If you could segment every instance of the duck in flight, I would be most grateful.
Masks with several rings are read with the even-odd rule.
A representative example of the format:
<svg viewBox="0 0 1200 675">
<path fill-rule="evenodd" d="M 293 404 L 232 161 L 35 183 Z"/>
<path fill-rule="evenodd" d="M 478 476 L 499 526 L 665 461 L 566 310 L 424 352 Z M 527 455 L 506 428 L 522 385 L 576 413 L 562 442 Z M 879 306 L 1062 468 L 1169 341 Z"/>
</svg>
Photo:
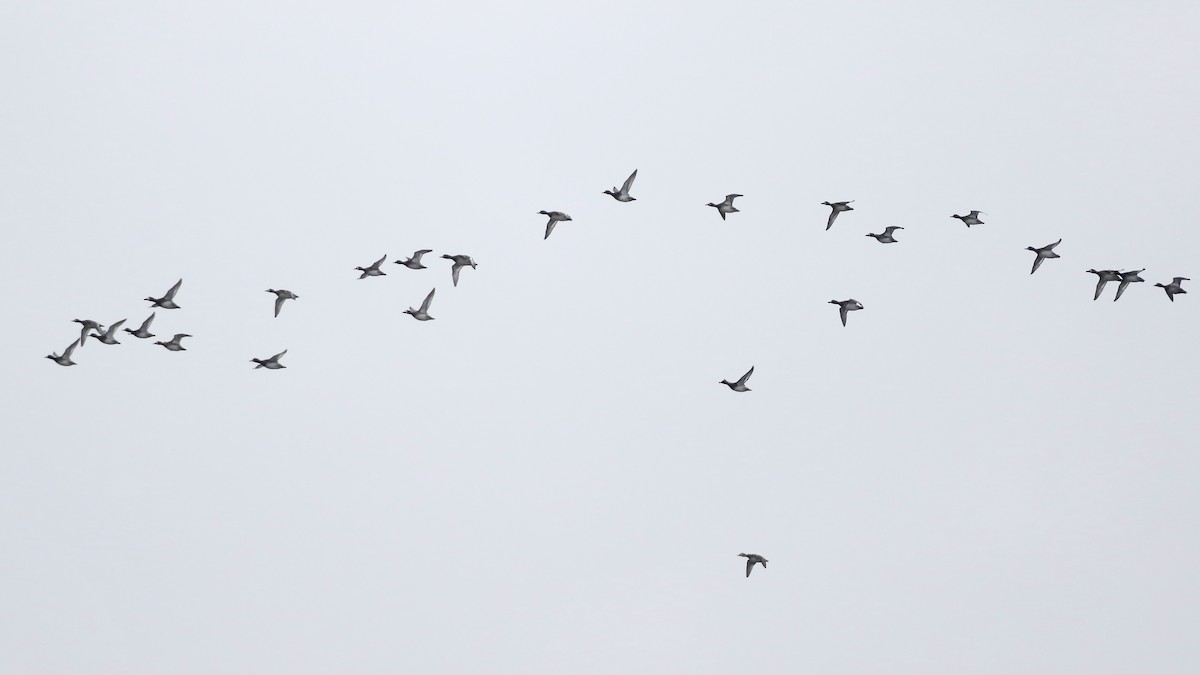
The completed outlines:
<svg viewBox="0 0 1200 675">
<path fill-rule="evenodd" d="M 429 307 L 436 291 L 435 287 L 425 298 L 421 304 L 420 308 L 415 310 L 411 307 L 403 312 L 410 315 L 415 319 L 422 321 L 432 320 L 435 318 L 428 314 Z"/>
<path fill-rule="evenodd" d="M 167 309 L 176 309 L 180 308 L 173 299 L 181 286 L 182 280 L 181 278 L 168 291 L 162 298 L 148 297 L 144 299 L 151 302 L 153 307 L 159 307 Z"/>
<path fill-rule="evenodd" d="M 972 225 L 984 224 L 984 222 L 978 218 L 979 215 L 987 215 L 977 210 L 972 210 L 965 216 L 956 214 L 951 217 L 961 220 L 968 228 Z"/>
<path fill-rule="evenodd" d="M 108 327 L 108 329 L 103 333 L 94 333 L 90 336 L 104 344 L 111 345 L 121 344 L 115 339 L 114 335 L 126 321 L 126 319 L 122 319 Z"/>
<path fill-rule="evenodd" d="M 62 366 L 72 366 L 77 364 L 71 360 L 71 357 L 76 348 L 80 343 L 78 339 L 69 345 L 61 356 L 55 353 L 46 356 L 45 358 L 50 359 Z"/>
<path fill-rule="evenodd" d="M 354 269 L 361 272 L 359 279 L 361 280 L 370 276 L 382 276 L 387 275 L 380 269 L 380 265 L 386 260 L 387 256 L 386 253 L 384 256 L 366 268 L 362 267 L 357 267 Z"/>
<path fill-rule="evenodd" d="M 1039 248 L 1031 247 L 1026 247 L 1026 250 L 1034 252 L 1036 256 L 1032 267 L 1031 274 L 1035 273 L 1041 265 L 1045 259 L 1062 257 L 1054 252 L 1054 248 L 1060 244 L 1062 240 L 1061 238 L 1055 242 Z"/>
<path fill-rule="evenodd" d="M 267 292 L 272 293 L 276 295 L 274 306 L 274 316 L 278 317 L 282 307 L 285 301 L 290 299 L 295 300 L 300 297 L 288 290 L 282 289 L 267 289 Z"/>
<path fill-rule="evenodd" d="M 839 306 L 839 312 L 842 324 L 846 327 L 848 312 L 864 309 L 864 307 L 861 303 L 854 299 L 847 299 L 849 300 L 842 301 L 832 300 L 828 302 L 831 304 L 835 304 Z"/>
<path fill-rule="evenodd" d="M 267 359 L 251 359 L 251 363 L 256 363 L 255 369 L 263 368 L 272 369 L 282 369 L 287 367 L 279 362 L 279 359 L 287 353 L 287 349 Z"/>
<path fill-rule="evenodd" d="M 141 325 L 136 331 L 126 328 L 123 330 L 134 336 L 143 339 L 153 337 L 156 335 L 150 333 L 149 329 L 156 316 L 156 312 L 153 312 Z"/>
<path fill-rule="evenodd" d="M 1098 275 L 1098 279 L 1094 295 L 1094 300 L 1099 298 L 1104 288 L 1109 281 L 1121 281 L 1121 274 L 1115 270 L 1100 270 L 1090 269 L 1086 272 Z"/>
<path fill-rule="evenodd" d="M 723 221 L 726 219 L 727 214 L 740 212 L 740 210 L 733 206 L 734 199 L 744 196 L 739 194 L 730 194 L 725 196 L 724 202 L 718 203 L 709 203 L 705 206 L 713 207 L 717 209 L 720 216 Z"/>
<path fill-rule="evenodd" d="M 614 187 L 613 189 L 604 191 L 604 193 L 609 195 L 620 202 L 630 202 L 637 199 L 628 194 L 637 175 L 638 171 L 635 169 L 631 175 L 627 178 L 619 191 Z"/>
<path fill-rule="evenodd" d="M 821 203 L 830 207 L 831 211 L 828 217 L 826 230 L 828 231 L 832 226 L 840 213 L 845 211 L 854 210 L 849 204 L 855 200 L 848 200 L 850 201 L 835 202 L 831 203 L 827 201 Z"/>
<path fill-rule="evenodd" d="M 466 266 L 470 266 L 474 270 L 477 266 L 476 262 L 469 255 L 453 255 L 445 254 L 440 257 L 452 261 L 452 281 L 455 288 L 458 282 L 461 269 Z"/>
<path fill-rule="evenodd" d="M 897 230 L 905 228 L 898 226 L 890 226 L 885 228 L 884 233 L 868 233 L 866 236 L 875 238 L 878 242 L 886 244 L 899 242 L 894 238 L 893 233 Z"/>
<path fill-rule="evenodd" d="M 395 261 L 395 264 L 403 265 L 411 269 L 427 269 L 421 262 L 422 255 L 433 252 L 429 249 L 422 249 L 414 252 L 412 256 L 408 259 L 403 261 Z"/>
<path fill-rule="evenodd" d="M 547 211 L 543 210 L 538 212 L 539 214 L 548 216 L 549 219 L 546 225 L 544 240 L 548 238 L 553 231 L 558 222 L 571 221 L 572 219 L 568 214 L 558 211 Z"/>
<path fill-rule="evenodd" d="M 755 554 L 739 553 L 738 557 L 744 557 L 747 559 L 746 566 L 746 577 L 749 577 L 753 568 L 756 563 L 762 565 L 765 570 L 768 560 L 761 555 Z"/>
<path fill-rule="evenodd" d="M 167 349 L 171 351 L 187 351 L 182 345 L 181 342 L 182 338 L 191 337 L 191 335 L 185 334 L 175 334 L 171 340 L 166 342 L 156 341 L 155 344 L 164 346 Z"/>
<path fill-rule="evenodd" d="M 74 319 L 72 321 L 82 325 L 80 337 L 78 341 L 78 346 L 83 346 L 91 331 L 103 331 L 103 326 L 95 321 L 89 319 L 85 320 Z"/>
<path fill-rule="evenodd" d="M 1173 302 L 1174 295 L 1179 294 L 1185 294 L 1188 292 L 1182 288 L 1181 283 L 1183 281 L 1190 281 L 1190 279 L 1182 277 L 1174 277 L 1171 283 L 1165 285 L 1157 282 L 1154 286 L 1163 288 L 1169 299 Z"/>
<path fill-rule="evenodd" d="M 743 392 L 752 391 L 745 385 L 746 381 L 750 378 L 754 371 L 753 365 L 744 375 L 735 382 L 730 382 L 726 380 L 720 381 L 720 384 L 726 385 L 732 390 L 736 392 Z"/>
<path fill-rule="evenodd" d="M 1120 281 L 1117 292 L 1114 298 L 1114 302 L 1119 299 L 1131 283 L 1144 282 L 1145 280 L 1139 276 L 1139 273 L 1146 270 L 1142 269 L 1140 270 L 1121 272 L 1119 273 Z"/>
</svg>

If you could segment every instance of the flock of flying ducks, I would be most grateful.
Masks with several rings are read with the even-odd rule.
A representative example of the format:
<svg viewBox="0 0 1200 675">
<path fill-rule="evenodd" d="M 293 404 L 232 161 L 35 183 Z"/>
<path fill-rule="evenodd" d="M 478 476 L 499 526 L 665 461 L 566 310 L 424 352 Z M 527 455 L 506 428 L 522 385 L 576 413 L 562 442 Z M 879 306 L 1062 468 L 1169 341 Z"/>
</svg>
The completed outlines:
<svg viewBox="0 0 1200 675">
<path fill-rule="evenodd" d="M 116 322 L 107 328 L 93 320 L 73 319 L 82 326 L 79 337 L 68 346 L 61 355 L 54 353 L 45 357 L 62 366 L 73 366 L 72 355 L 90 336 L 106 346 L 120 344 L 115 338 L 125 319 Z M 1087 273 L 1096 274 L 1098 278 L 1093 300 L 1099 299 L 1108 281 L 1120 283 L 1113 300 L 1118 300 L 1131 284 L 1146 281 L 1139 275 L 1144 269 L 1126 271 L 1088 269 Z M 1062 257 L 1053 250 L 1061 243 L 1060 239 L 1042 247 L 1025 247 L 1036 255 L 1030 274 L 1035 273 L 1045 260 Z M 477 268 L 477 264 L 469 255 L 441 255 L 451 262 L 452 283 L 456 288 L 463 267 Z M 629 193 L 638 173 L 635 169 L 620 187 L 603 191 L 619 202 L 627 203 L 637 200 Z M 146 297 L 153 308 L 180 309 L 174 299 L 182 284 L 182 278 L 160 298 Z M 428 293 L 418 309 L 410 307 L 404 312 L 420 322 L 435 319 L 428 313 L 436 292 L 436 287 Z M 573 221 L 565 212 L 541 210 L 537 213 L 548 217 L 543 238 L 548 239 L 558 223 Z M 739 211 L 733 203 L 741 194 L 727 194 L 722 202 L 705 204 L 716 209 L 722 220 Z M 846 326 L 849 312 L 865 309 L 863 303 L 852 299 L 828 301 L 838 306 L 841 323 Z M 825 225 L 828 232 L 841 213 L 854 210 L 849 201 L 821 203 L 831 208 Z M 353 268 L 360 272 L 359 279 L 387 275 L 381 268 L 387 258 L 386 254 L 369 266 Z M 1169 284 L 1155 283 L 1156 287 L 1163 288 L 1169 300 L 1174 302 L 1174 295 L 1186 294 L 1180 283 L 1190 279 L 1175 276 Z M 298 295 L 288 290 L 267 289 L 275 295 L 274 316 L 278 317 L 285 301 L 299 299 Z M 421 258 L 432 249 L 416 250 L 408 259 L 394 262 L 413 270 L 426 269 Z M 256 368 L 281 369 L 286 367 L 280 361 L 287 349 L 266 359 L 251 359 Z M 724 379 L 719 382 L 735 392 L 749 392 L 746 383 L 754 372 L 753 366 L 734 383 Z M 140 340 L 155 337 L 149 330 L 157 313 L 152 313 L 137 330 L 123 329 Z M 893 234 L 904 227 L 889 226 L 881 233 L 865 234 L 884 244 L 899 243 Z M 169 341 L 154 342 L 170 351 L 187 351 L 180 342 L 191 335 L 177 332 Z M 983 224 L 981 211 L 971 210 L 965 215 L 952 215 L 968 227 Z M 746 574 L 748 578 L 755 564 L 761 564 L 765 570 L 768 560 L 758 554 L 739 553 L 739 557 L 746 557 Z"/>
</svg>

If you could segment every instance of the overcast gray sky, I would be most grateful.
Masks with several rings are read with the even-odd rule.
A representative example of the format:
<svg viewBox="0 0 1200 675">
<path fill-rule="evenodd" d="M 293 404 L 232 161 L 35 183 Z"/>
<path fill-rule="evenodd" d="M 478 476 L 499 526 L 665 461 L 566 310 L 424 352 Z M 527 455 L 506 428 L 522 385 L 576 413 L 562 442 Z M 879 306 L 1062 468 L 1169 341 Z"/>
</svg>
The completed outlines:
<svg viewBox="0 0 1200 675">
<path fill-rule="evenodd" d="M 0 336 L 4 446 L 0 460 L 0 670 L 13 674 L 422 673 L 1195 673 L 1200 659 L 1200 508 L 1195 346 L 1200 318 L 1200 238 L 1194 225 L 1200 100 L 1200 8 L 1189 2 L 496 3 L 0 3 L 0 298 L 10 325 Z M 120 347 L 88 342 L 67 369 L 41 359 L 78 335 L 74 318 L 141 323 L 149 303 L 182 276 L 178 311 L 158 310 L 156 335 L 194 334 L 180 354 L 124 334 Z M 1090 268 L 1146 268 L 1146 283 L 1093 303 Z M 480 263 L 453 288 L 443 252 L 471 254 Z M 1027 250 L 1061 238 L 1060 255 L 1030 277 Z M 1152 284 L 1179 275 L 1199 280 L 1173 304 Z M 630 205 L 600 194 L 639 168 Z M 828 233 L 821 200 L 857 200 Z M 402 315 L 436 286 L 432 323 Z M 248 359 L 287 350 L 285 371 L 254 370 Z M 435 250 L 421 272 L 390 264 L 422 247 Z M 388 253 L 387 277 L 359 281 L 355 270 Z M 727 223 L 704 203 L 743 193 Z M 543 208 L 573 215 L 545 242 Z M 269 287 L 300 294 L 275 320 Z M 862 301 L 844 329 L 830 298 Z M 888 247 L 862 236 L 890 225 L 905 227 Z M 717 385 L 754 366 L 748 394 Z M 972 209 L 990 214 L 970 230 L 948 216 Z M 770 559 L 747 580 L 739 551 Z"/>
</svg>

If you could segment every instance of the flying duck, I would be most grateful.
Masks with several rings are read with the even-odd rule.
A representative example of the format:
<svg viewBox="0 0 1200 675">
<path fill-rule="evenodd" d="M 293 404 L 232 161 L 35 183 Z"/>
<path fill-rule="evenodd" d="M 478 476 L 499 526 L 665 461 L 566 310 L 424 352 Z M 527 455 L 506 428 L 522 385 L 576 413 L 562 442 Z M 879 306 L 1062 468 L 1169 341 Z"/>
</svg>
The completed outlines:
<svg viewBox="0 0 1200 675">
<path fill-rule="evenodd" d="M 861 303 L 854 299 L 849 299 L 844 301 L 831 300 L 828 304 L 835 304 L 839 306 L 839 312 L 842 324 L 846 327 L 848 312 L 864 309 L 864 307 Z"/>
<path fill-rule="evenodd" d="M 615 187 L 611 190 L 605 190 L 604 193 L 610 195 L 619 202 L 630 202 L 636 199 L 629 194 L 630 189 L 637 175 L 638 171 L 635 169 L 631 175 L 627 178 L 619 191 Z"/>
<path fill-rule="evenodd" d="M 568 214 L 558 211 L 547 211 L 543 210 L 538 212 L 539 214 L 548 216 L 549 219 L 546 225 L 544 240 L 548 238 L 553 231 L 558 222 L 567 221 L 571 221 L 572 219 Z"/>
<path fill-rule="evenodd" d="M 176 309 L 180 307 L 172 300 L 181 286 L 182 280 L 181 278 L 168 291 L 162 298 L 148 297 L 144 299 L 151 302 L 153 307 L 159 307 L 167 309 Z"/>
<path fill-rule="evenodd" d="M 1160 283 L 1156 283 L 1155 286 L 1158 287 L 1163 288 L 1169 298 L 1173 303 L 1173 296 L 1176 294 L 1185 294 L 1188 292 L 1182 288 L 1181 283 L 1183 281 L 1190 281 L 1190 279 L 1182 277 L 1174 277 L 1171 283 L 1164 285 Z"/>
<path fill-rule="evenodd" d="M 1088 273 L 1096 274 L 1098 278 L 1097 284 L 1094 296 L 1094 300 L 1099 298 L 1106 284 L 1110 281 L 1121 281 L 1121 274 L 1115 270 L 1102 270 L 1098 271 L 1094 269 L 1088 269 Z"/>
<path fill-rule="evenodd" d="M 182 346 L 181 341 L 184 338 L 192 336 L 186 334 L 175 334 L 169 342 L 156 341 L 155 344 L 164 346 L 167 349 L 171 351 L 185 351 L 186 349 Z"/>
<path fill-rule="evenodd" d="M 410 315 L 416 320 L 423 321 L 433 320 L 435 318 L 428 314 L 429 307 L 436 291 L 436 287 L 426 296 L 419 309 L 415 310 L 411 307 L 403 312 Z"/>
<path fill-rule="evenodd" d="M 830 207 L 831 211 L 828 217 L 826 230 L 829 230 L 832 226 L 840 213 L 844 211 L 855 210 L 849 204 L 855 200 L 850 200 L 848 201 L 837 202 L 831 203 L 827 201 L 821 203 Z"/>
<path fill-rule="evenodd" d="M 287 349 L 267 359 L 251 359 L 251 362 L 257 364 L 255 369 L 263 368 L 272 369 L 282 369 L 287 367 L 280 363 L 279 364 L 279 359 L 287 353 Z"/>
<path fill-rule="evenodd" d="M 119 328 L 125 323 L 126 319 L 122 319 L 108 327 L 108 329 L 102 334 L 94 333 L 90 336 L 95 338 L 103 344 L 111 345 L 120 344 L 115 338 L 114 335 Z"/>
<path fill-rule="evenodd" d="M 134 336 L 142 339 L 154 337 L 154 334 L 149 333 L 149 328 L 155 318 L 156 312 L 153 312 L 141 325 L 136 331 L 125 328 L 124 331 L 129 333 Z"/>
<path fill-rule="evenodd" d="M 289 290 L 279 289 L 267 289 L 267 292 L 272 293 L 276 295 L 274 306 L 274 316 L 278 317 L 284 302 L 289 299 L 294 300 L 300 298 Z"/>
<path fill-rule="evenodd" d="M 724 202 L 718 203 L 709 203 L 705 206 L 713 207 L 717 209 L 719 214 L 723 221 L 726 219 L 727 214 L 740 212 L 740 210 L 733 206 L 733 200 L 744 195 L 736 194 L 730 194 L 725 196 Z"/>
<path fill-rule="evenodd" d="M 360 280 L 371 276 L 380 276 L 387 275 L 380 269 L 380 265 L 386 260 L 387 256 L 386 253 L 383 257 L 376 261 L 370 266 L 365 268 L 361 267 L 354 268 L 362 273 L 359 278 Z"/>
<path fill-rule="evenodd" d="M 1037 271 L 1045 259 L 1062 257 L 1053 251 L 1054 248 L 1062 242 L 1061 238 L 1055 242 L 1039 248 L 1031 247 L 1026 247 L 1026 250 L 1034 252 L 1036 256 L 1032 267 L 1031 274 Z"/>
<path fill-rule="evenodd" d="M 756 563 L 762 565 L 765 570 L 768 560 L 760 555 L 756 554 L 739 553 L 738 556 L 747 558 L 746 567 L 746 577 L 749 577 L 753 568 Z"/>
<path fill-rule="evenodd" d="M 951 217 L 961 220 L 968 228 L 972 225 L 984 224 L 984 222 L 977 217 L 983 213 L 977 210 L 973 210 L 968 213 L 970 214 L 964 216 L 955 214 Z"/>
<path fill-rule="evenodd" d="M 452 270 L 452 278 L 453 284 L 456 288 L 459 278 L 460 270 L 465 266 L 469 266 L 474 270 L 477 265 L 469 255 L 453 255 L 445 254 L 440 257 L 446 259 L 453 261 Z"/>
<path fill-rule="evenodd" d="M 422 255 L 432 252 L 429 248 L 423 250 L 415 251 L 409 259 L 402 261 L 395 261 L 395 264 L 403 265 L 411 269 L 427 269 L 421 262 Z"/>
<path fill-rule="evenodd" d="M 729 382 L 725 380 L 720 381 L 720 384 L 726 385 L 732 390 L 736 392 L 746 392 L 750 390 L 745 384 L 754 372 L 754 367 L 752 366 L 744 375 L 735 382 Z"/>
<path fill-rule="evenodd" d="M 50 359 L 62 366 L 72 366 L 77 364 L 71 360 L 72 353 L 80 343 L 78 339 L 69 345 L 61 356 L 55 353 L 46 356 L 45 358 Z"/>
<path fill-rule="evenodd" d="M 1114 298 L 1114 302 L 1120 298 L 1130 283 L 1142 282 L 1146 281 L 1138 275 L 1140 272 L 1146 270 L 1142 269 L 1140 270 L 1121 272 L 1119 273 L 1120 277 L 1120 284 Z"/>
<path fill-rule="evenodd" d="M 103 331 L 103 326 L 95 321 L 89 319 L 85 320 L 75 319 L 71 321 L 81 324 L 82 327 L 80 337 L 78 342 L 79 346 L 83 346 L 87 338 L 92 330 Z"/>
<path fill-rule="evenodd" d="M 905 228 L 898 226 L 890 226 L 885 228 L 884 232 L 879 234 L 873 233 L 869 233 L 864 236 L 873 237 L 879 242 L 885 244 L 892 243 L 899 241 L 895 239 L 893 235 L 894 231 Z"/>
</svg>

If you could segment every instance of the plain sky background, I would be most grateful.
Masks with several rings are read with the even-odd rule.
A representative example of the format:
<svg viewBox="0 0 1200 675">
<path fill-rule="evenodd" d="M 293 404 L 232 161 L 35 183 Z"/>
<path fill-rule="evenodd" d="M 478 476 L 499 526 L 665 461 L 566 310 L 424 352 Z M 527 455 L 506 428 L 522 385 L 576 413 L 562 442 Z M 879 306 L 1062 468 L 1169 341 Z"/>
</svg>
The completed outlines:
<svg viewBox="0 0 1200 675">
<path fill-rule="evenodd" d="M 421 673 L 1195 673 L 1200 666 L 1200 516 L 1196 349 L 1200 318 L 1200 246 L 1194 200 L 1200 173 L 1200 8 L 1193 2 L 486 3 L 8 2 L 0 4 L 0 295 L 10 325 L 0 336 L 4 444 L 0 463 L 0 671 L 16 674 Z M 158 310 L 155 334 L 192 333 L 180 354 L 124 334 L 120 347 L 87 342 L 68 369 L 41 359 L 78 335 L 74 318 L 141 323 L 149 303 L 182 276 L 179 311 Z M 1146 268 L 1146 282 L 1094 303 L 1091 268 Z M 443 253 L 469 253 L 480 263 L 454 289 Z M 1062 238 L 1061 255 L 1030 276 L 1027 250 Z M 1173 304 L 1152 284 L 1179 275 L 1199 280 Z M 640 168 L 631 205 L 600 194 Z M 828 233 L 821 200 L 857 200 Z M 286 371 L 254 370 L 249 360 L 287 349 Z M 430 323 L 401 314 L 437 287 Z M 388 253 L 387 276 L 359 281 L 354 270 Z M 429 247 L 428 270 L 411 271 L 390 262 Z M 727 223 L 704 203 L 743 193 Z M 545 242 L 543 208 L 573 215 Z M 864 302 L 843 329 L 830 298 Z M 716 384 L 758 366 L 745 395 Z M 275 320 L 269 287 L 300 294 Z M 906 227 L 888 247 L 862 236 L 890 225 Z M 949 216 L 972 208 L 990 214 L 971 230 Z M 743 550 L 771 560 L 745 579 Z"/>
</svg>

